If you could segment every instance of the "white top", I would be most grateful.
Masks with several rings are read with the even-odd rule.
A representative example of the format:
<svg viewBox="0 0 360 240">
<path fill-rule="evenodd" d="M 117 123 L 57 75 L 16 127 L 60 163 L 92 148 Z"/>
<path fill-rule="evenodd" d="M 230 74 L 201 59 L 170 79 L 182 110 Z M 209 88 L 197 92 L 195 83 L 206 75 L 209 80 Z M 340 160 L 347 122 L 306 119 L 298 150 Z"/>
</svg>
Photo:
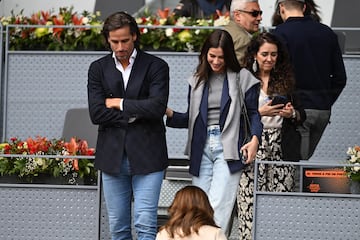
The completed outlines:
<svg viewBox="0 0 360 240">
<path fill-rule="evenodd" d="M 274 117 L 266 116 L 261 116 L 261 120 L 263 124 L 263 128 L 281 128 L 283 119 L 281 116 L 272 116 Z M 263 106 L 266 102 L 270 101 L 270 99 L 268 95 L 261 89 L 259 97 L 259 107 Z"/>
<path fill-rule="evenodd" d="M 124 90 L 125 88 L 126 90 L 129 79 L 130 74 L 137 54 L 137 51 L 135 47 L 129 59 L 129 65 L 124 69 L 121 63 L 116 59 L 115 52 L 113 52 L 112 56 L 113 56 L 115 63 L 116 67 L 122 74 L 123 79 L 124 83 Z"/>
<path fill-rule="evenodd" d="M 227 239 L 221 228 L 214 227 L 212 226 L 205 225 L 201 227 L 200 228 L 197 235 L 194 231 L 191 235 L 184 238 L 178 237 L 180 236 L 175 236 L 175 238 L 170 238 L 167 233 L 165 229 L 162 229 L 157 235 L 156 240 L 227 240 Z"/>
</svg>

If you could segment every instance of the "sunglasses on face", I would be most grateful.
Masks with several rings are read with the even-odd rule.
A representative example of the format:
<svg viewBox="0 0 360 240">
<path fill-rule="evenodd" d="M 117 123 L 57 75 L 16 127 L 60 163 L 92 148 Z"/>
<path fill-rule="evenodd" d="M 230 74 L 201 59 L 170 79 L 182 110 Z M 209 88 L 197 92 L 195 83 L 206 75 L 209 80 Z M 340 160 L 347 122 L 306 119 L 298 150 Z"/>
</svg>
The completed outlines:
<svg viewBox="0 0 360 240">
<path fill-rule="evenodd" d="M 263 11 L 259 10 L 258 12 L 258 10 L 248 11 L 238 9 L 237 11 L 242 12 L 249 14 L 253 17 L 255 18 L 262 15 Z"/>
</svg>

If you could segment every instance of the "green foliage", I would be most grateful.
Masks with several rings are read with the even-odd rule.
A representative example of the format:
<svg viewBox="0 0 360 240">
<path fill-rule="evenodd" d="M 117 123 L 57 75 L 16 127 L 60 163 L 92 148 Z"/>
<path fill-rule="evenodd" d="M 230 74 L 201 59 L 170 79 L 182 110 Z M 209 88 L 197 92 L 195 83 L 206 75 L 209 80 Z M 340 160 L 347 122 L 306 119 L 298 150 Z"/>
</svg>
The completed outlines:
<svg viewBox="0 0 360 240">
<path fill-rule="evenodd" d="M 95 150 L 92 148 L 88 148 L 87 141 L 73 138 L 68 142 L 57 139 L 49 140 L 39 136 L 35 138 L 29 138 L 24 141 L 16 138 L 11 138 L 10 141 L 0 144 L 0 154 L 3 154 L 0 158 L 0 176 L 16 176 L 28 182 L 31 182 L 40 176 L 52 176 L 56 178 L 64 178 L 68 184 L 77 184 L 80 179 L 86 179 L 95 184 L 97 177 L 97 172 L 94 167 L 94 164 L 92 159 L 83 158 L 79 159 L 73 156 L 79 155 L 84 156 L 93 156 Z M 6 157 L 9 153 L 13 156 Z"/>
<path fill-rule="evenodd" d="M 3 26 L 9 25 L 9 50 L 38 50 L 61 51 L 105 51 L 104 41 L 101 31 L 103 22 L 99 19 L 100 13 L 94 14 L 85 11 L 80 14 L 73 11 L 73 7 L 62 7 L 57 14 L 50 12 L 40 11 L 30 16 L 23 16 L 23 10 L 18 14 L 13 13 L 8 17 L 2 17 L 0 21 Z M 176 51 L 179 52 L 190 51 L 198 52 L 200 49 L 205 39 L 211 32 L 216 27 L 226 24 L 230 19 L 226 16 L 221 16 L 217 19 L 196 19 L 181 17 L 176 17 L 163 12 L 161 16 L 144 11 L 143 16 L 136 18 L 141 33 L 140 42 L 140 48 L 146 50 Z"/>
<path fill-rule="evenodd" d="M 353 181 L 360 181 L 360 146 L 356 145 L 353 147 L 349 147 L 347 151 L 348 158 L 347 161 L 348 164 L 352 164 L 354 166 L 350 166 L 344 167 L 344 169 L 348 177 Z"/>
</svg>

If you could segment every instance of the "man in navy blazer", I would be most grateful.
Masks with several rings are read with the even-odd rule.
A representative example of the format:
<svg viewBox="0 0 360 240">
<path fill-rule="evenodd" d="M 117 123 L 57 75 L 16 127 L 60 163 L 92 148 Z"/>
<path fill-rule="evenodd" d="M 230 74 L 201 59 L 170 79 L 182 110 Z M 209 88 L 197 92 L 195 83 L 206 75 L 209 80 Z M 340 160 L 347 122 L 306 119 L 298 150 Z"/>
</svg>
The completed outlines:
<svg viewBox="0 0 360 240">
<path fill-rule="evenodd" d="M 157 231 L 157 208 L 164 171 L 168 165 L 168 160 L 165 133 L 165 127 L 163 119 L 167 104 L 169 92 L 169 68 L 166 62 L 159 58 L 139 50 L 139 41 L 140 33 L 134 18 L 124 12 L 118 12 L 109 16 L 104 23 L 103 32 L 106 42 L 111 49 L 111 53 L 91 63 L 88 73 L 88 100 L 90 116 L 93 123 L 99 125 L 98 135 L 95 158 L 95 167 L 102 171 L 102 181 L 104 194 L 109 217 L 110 232 L 113 240 L 124 239 L 132 239 L 131 232 L 131 205 L 133 199 L 134 209 L 134 223 L 137 239 L 155 239 Z"/>
</svg>

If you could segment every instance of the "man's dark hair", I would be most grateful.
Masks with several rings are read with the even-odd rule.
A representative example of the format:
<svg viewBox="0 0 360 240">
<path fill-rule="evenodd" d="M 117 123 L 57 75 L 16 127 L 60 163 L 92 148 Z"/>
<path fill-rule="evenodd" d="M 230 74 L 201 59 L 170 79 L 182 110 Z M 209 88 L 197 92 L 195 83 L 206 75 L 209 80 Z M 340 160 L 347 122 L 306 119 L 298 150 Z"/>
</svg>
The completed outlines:
<svg viewBox="0 0 360 240">
<path fill-rule="evenodd" d="M 117 12 L 112 14 L 105 19 L 103 26 L 102 33 L 105 39 L 106 45 L 110 50 L 110 48 L 109 44 L 107 40 L 109 36 L 109 32 L 121 28 L 129 26 L 131 35 L 132 34 L 136 34 L 137 36 L 136 40 L 134 44 L 135 48 L 139 48 L 140 32 L 137 24 L 135 19 L 130 15 L 128 13 L 121 11 L 123 12 Z"/>
</svg>

